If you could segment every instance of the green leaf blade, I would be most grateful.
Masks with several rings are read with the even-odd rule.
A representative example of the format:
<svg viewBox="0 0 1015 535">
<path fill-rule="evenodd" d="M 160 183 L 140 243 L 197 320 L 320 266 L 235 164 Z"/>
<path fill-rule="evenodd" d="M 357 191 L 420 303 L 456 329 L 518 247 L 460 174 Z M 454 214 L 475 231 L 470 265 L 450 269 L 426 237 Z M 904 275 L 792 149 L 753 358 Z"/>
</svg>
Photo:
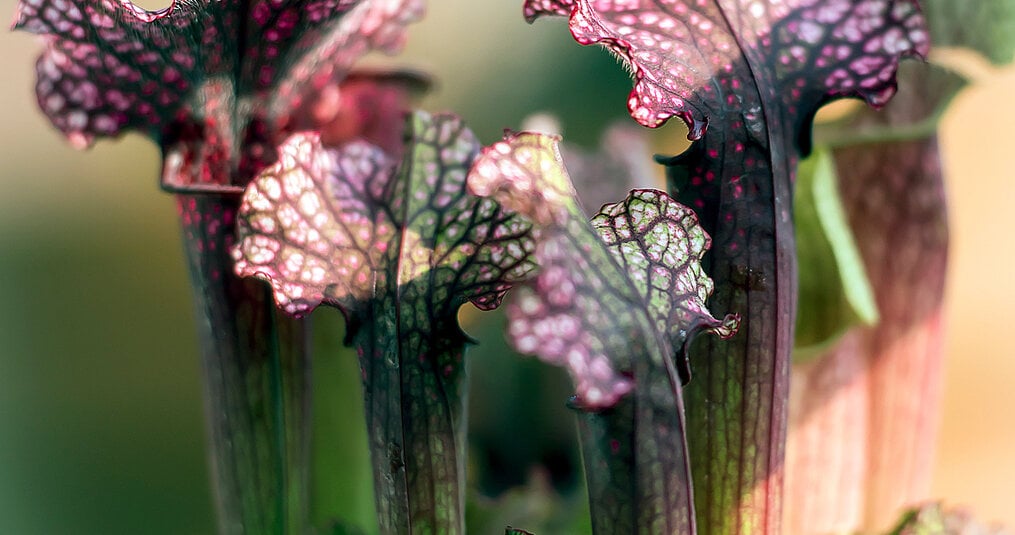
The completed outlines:
<svg viewBox="0 0 1015 535">
<path fill-rule="evenodd" d="M 838 180 L 833 158 L 827 149 L 819 148 L 808 159 L 801 163 L 798 173 L 796 207 L 798 255 L 801 266 L 799 299 L 802 313 L 796 320 L 794 359 L 800 361 L 818 355 L 833 344 L 855 324 L 873 326 L 879 321 L 879 314 L 876 299 L 847 216 L 838 192 Z"/>
</svg>

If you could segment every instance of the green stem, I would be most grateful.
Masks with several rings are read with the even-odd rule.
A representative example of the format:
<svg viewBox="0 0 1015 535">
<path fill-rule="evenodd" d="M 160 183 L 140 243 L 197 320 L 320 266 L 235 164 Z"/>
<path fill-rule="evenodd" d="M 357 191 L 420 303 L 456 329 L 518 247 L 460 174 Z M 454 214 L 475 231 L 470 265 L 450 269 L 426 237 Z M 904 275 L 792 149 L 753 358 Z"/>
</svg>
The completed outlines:
<svg viewBox="0 0 1015 535">
<path fill-rule="evenodd" d="M 696 531 L 687 450 L 684 438 L 683 405 L 668 393 L 665 386 L 654 384 L 623 399 L 615 406 L 599 414 L 579 414 L 578 427 L 589 495 L 593 533 L 597 535 L 627 534 L 632 535 L 694 535 Z"/>
<path fill-rule="evenodd" d="M 364 322 L 353 338 L 363 374 L 366 420 L 374 475 L 377 512 L 381 535 L 428 534 L 452 535 L 464 533 L 464 498 L 466 403 L 466 369 L 463 357 L 467 342 L 456 327 L 452 330 L 438 328 L 431 332 L 423 325 L 409 326 L 420 318 L 404 318 L 415 309 L 401 310 L 380 305 L 373 307 L 371 321 Z"/>
<path fill-rule="evenodd" d="M 883 143 L 894 143 L 924 139 L 934 135 L 937 131 L 944 108 L 933 115 L 910 124 L 898 126 L 894 125 L 873 125 L 848 130 L 843 128 L 840 123 L 816 126 L 814 136 L 817 144 L 831 148 L 849 147 L 857 145 Z"/>
<path fill-rule="evenodd" d="M 735 180 L 717 179 L 720 189 L 699 216 L 714 242 L 703 268 L 714 280 L 715 292 L 708 305 L 711 309 L 739 313 L 743 319 L 738 333 L 728 341 L 705 337 L 691 345 L 690 357 L 691 380 L 683 389 L 687 415 L 687 437 L 695 494 L 695 508 L 700 531 L 709 535 L 777 535 L 781 533 L 782 477 L 789 393 L 789 374 L 797 296 L 795 242 L 791 212 L 792 191 L 789 160 L 770 158 L 772 166 L 768 172 L 750 172 Z M 670 167 L 671 191 L 678 200 L 690 206 L 697 200 L 693 189 L 683 194 L 679 186 L 686 182 L 686 165 Z M 705 144 L 696 143 L 681 157 L 694 161 L 707 161 Z M 768 158 L 768 148 L 759 148 L 756 153 Z"/>
<path fill-rule="evenodd" d="M 274 307 L 269 288 L 262 281 L 238 279 L 233 273 L 229 249 L 233 241 L 237 196 L 179 195 L 178 200 L 199 325 L 205 381 L 205 399 L 212 477 L 220 535 L 302 535 L 308 531 L 308 476 L 310 433 L 310 393 L 308 340 L 309 324 L 285 316 Z"/>
</svg>

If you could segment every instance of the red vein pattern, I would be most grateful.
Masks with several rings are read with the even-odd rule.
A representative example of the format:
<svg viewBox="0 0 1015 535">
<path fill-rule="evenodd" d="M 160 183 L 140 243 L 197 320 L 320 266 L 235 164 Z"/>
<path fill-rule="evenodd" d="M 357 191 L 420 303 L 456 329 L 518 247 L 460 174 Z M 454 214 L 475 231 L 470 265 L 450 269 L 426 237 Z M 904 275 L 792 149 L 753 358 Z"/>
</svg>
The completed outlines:
<svg viewBox="0 0 1015 535">
<path fill-rule="evenodd" d="M 706 330 L 726 340 L 735 334 L 739 325 L 739 315 L 733 314 L 721 320 L 714 318 L 704 304 L 715 288 L 712 281 L 701 267 L 702 256 L 711 248 L 711 240 L 699 224 L 695 213 L 658 190 L 633 190 L 626 200 L 605 207 L 590 221 L 619 264 L 623 267 L 647 305 L 656 330 L 668 336 L 673 352 L 681 361 L 676 364 L 685 384 L 690 378 L 685 345 L 694 333 Z"/>
<path fill-rule="evenodd" d="M 275 148 L 290 132 L 290 116 L 317 101 L 320 91 L 341 81 L 355 60 L 371 49 L 395 50 L 401 43 L 403 26 L 421 16 L 422 0 L 231 0 L 175 3 L 163 10 L 145 11 L 125 0 L 21 0 L 13 27 L 45 36 L 47 47 L 37 64 L 37 95 L 41 109 L 75 146 L 86 147 L 97 137 L 112 136 L 131 130 L 146 134 L 162 146 L 164 157 L 163 183 L 170 188 L 184 188 L 195 184 L 242 185 L 275 157 Z"/>
<path fill-rule="evenodd" d="M 404 161 L 399 166 L 378 148 L 359 141 L 335 150 L 324 147 L 315 134 L 296 134 L 281 147 L 279 161 L 259 175 L 248 188 L 239 216 L 239 242 L 233 250 L 238 275 L 265 279 L 272 285 L 278 305 L 290 314 L 303 315 L 322 303 L 339 307 L 348 319 L 349 340 L 360 355 L 381 533 L 461 533 L 464 528 L 464 353 L 467 341 L 457 322 L 457 310 L 467 299 L 483 310 L 496 307 L 509 287 L 532 272 L 530 225 L 490 200 L 468 195 L 464 178 L 480 147 L 474 135 L 455 116 L 418 113 L 411 119 Z"/>
<path fill-rule="evenodd" d="M 814 101 L 839 96 L 861 96 L 873 104 L 883 104 L 894 91 L 894 73 L 900 55 L 915 52 L 926 53 L 928 36 L 916 4 L 910 0 L 861 0 L 764 2 L 756 0 L 527 0 L 523 11 L 530 22 L 541 15 L 569 15 L 572 34 L 581 45 L 602 44 L 627 62 L 634 74 L 635 86 L 627 103 L 633 117 L 645 126 L 658 127 L 674 115 L 683 118 L 691 129 L 691 140 L 701 137 L 714 111 L 747 87 L 741 85 L 743 76 L 777 80 L 789 92 L 780 97 L 796 112 L 795 101 L 814 106 Z M 763 68 L 742 72 L 744 59 L 749 65 Z"/>
</svg>

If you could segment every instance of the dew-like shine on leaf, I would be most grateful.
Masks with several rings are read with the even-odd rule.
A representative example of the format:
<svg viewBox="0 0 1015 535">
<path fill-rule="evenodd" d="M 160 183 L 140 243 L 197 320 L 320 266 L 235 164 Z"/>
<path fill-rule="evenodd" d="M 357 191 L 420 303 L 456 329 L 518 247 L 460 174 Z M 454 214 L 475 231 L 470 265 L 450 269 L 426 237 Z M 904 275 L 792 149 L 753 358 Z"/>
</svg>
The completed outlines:
<svg viewBox="0 0 1015 535">
<path fill-rule="evenodd" d="M 502 209 L 496 202 L 468 194 L 465 177 L 480 148 L 475 136 L 454 116 L 418 113 L 410 119 L 404 158 L 399 165 L 380 149 L 359 141 L 337 148 L 326 148 L 315 134 L 296 134 L 281 147 L 279 161 L 262 172 L 247 189 L 239 215 L 239 241 L 233 252 L 238 275 L 264 278 L 272 284 L 279 307 L 299 316 L 323 303 L 339 307 L 349 320 L 351 345 L 356 347 L 364 377 L 367 416 L 382 533 L 404 533 L 416 529 L 439 533 L 461 533 L 463 526 L 464 453 L 463 356 L 467 341 L 457 322 L 457 309 L 467 300 L 484 309 L 495 308 L 510 285 L 526 277 L 533 268 L 529 222 Z"/>
<path fill-rule="evenodd" d="M 533 221 L 537 244 L 534 256 L 539 269 L 532 279 L 516 288 L 507 306 L 509 339 L 517 350 L 567 368 L 576 384 L 576 406 L 588 411 L 579 418 L 594 527 L 596 533 L 693 533 L 694 519 L 685 445 L 681 381 L 673 361 L 690 335 L 703 329 L 730 336 L 736 328 L 735 316 L 719 322 L 703 306 L 712 285 L 697 265 L 709 242 L 692 212 L 657 190 L 636 190 L 623 202 L 606 206 L 590 225 L 580 209 L 553 137 L 528 133 L 514 134 L 486 149 L 468 177 L 470 190 L 491 197 Z"/>
<path fill-rule="evenodd" d="M 212 184 L 241 186 L 275 157 L 275 147 L 296 127 L 294 119 L 303 107 L 315 105 L 320 91 L 341 81 L 354 61 L 371 49 L 391 50 L 400 45 L 403 26 L 421 16 L 422 0 L 271 0 L 174 1 L 168 8 L 148 12 L 125 0 L 21 0 L 13 27 L 46 36 L 47 47 L 37 64 L 37 97 L 44 114 L 77 146 L 88 146 L 96 137 L 113 136 L 132 130 L 148 135 L 161 145 L 165 156 L 163 183 L 172 188 Z"/>
</svg>

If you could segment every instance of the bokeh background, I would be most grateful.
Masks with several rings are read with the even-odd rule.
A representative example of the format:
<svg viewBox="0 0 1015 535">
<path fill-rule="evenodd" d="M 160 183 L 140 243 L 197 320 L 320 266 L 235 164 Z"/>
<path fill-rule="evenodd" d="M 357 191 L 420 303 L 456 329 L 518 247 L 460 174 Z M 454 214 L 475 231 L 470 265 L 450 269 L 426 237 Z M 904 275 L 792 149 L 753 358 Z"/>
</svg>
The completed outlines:
<svg viewBox="0 0 1015 535">
<path fill-rule="evenodd" d="M 33 63 L 41 45 L 32 35 L 0 32 L 0 101 L 9 107 L 0 123 L 0 455 L 0 534 L 211 534 L 213 530 L 205 461 L 197 343 L 177 222 L 171 198 L 157 190 L 158 151 L 150 142 L 132 134 L 83 152 L 71 149 L 35 108 Z M 981 517 L 1015 526 L 1015 337 L 1010 336 L 1015 305 L 1015 207 L 1015 172 L 1010 161 L 1015 147 L 1015 68 L 981 69 L 978 83 L 960 93 L 941 125 L 949 186 L 953 240 L 948 291 L 948 334 L 944 409 L 933 493 L 950 504 L 970 505 Z M 622 68 L 601 49 L 583 49 L 571 40 L 563 21 L 543 21 L 529 27 L 521 18 L 519 0 L 484 1 L 445 0 L 431 2 L 428 19 L 412 28 L 407 52 L 397 61 L 432 72 L 440 82 L 423 107 L 460 112 L 486 143 L 497 139 L 504 127 L 516 127 L 533 111 L 549 111 L 561 118 L 567 140 L 593 146 L 603 125 L 626 116 L 624 104 L 630 85 Z M 470 314 L 464 319 L 483 345 L 472 352 L 474 400 L 471 413 L 477 486 L 495 494 L 522 483 L 543 489 L 555 487 L 580 502 L 572 433 L 564 406 L 568 385 L 559 372 L 507 355 L 497 315 Z M 317 519 L 339 516 L 364 525 L 373 520 L 368 467 L 354 359 L 340 348 L 342 324 L 337 312 L 316 315 L 318 353 L 315 358 L 317 463 L 337 477 L 315 483 Z M 548 515 L 549 501 L 514 501 L 505 515 Z M 663 145 L 682 136 L 676 120 L 655 137 Z M 0 13 L 14 13 L 15 0 L 0 0 Z M 539 438 L 531 444 L 511 440 L 522 433 Z M 150 0 L 143 7 L 163 7 Z"/>
</svg>

